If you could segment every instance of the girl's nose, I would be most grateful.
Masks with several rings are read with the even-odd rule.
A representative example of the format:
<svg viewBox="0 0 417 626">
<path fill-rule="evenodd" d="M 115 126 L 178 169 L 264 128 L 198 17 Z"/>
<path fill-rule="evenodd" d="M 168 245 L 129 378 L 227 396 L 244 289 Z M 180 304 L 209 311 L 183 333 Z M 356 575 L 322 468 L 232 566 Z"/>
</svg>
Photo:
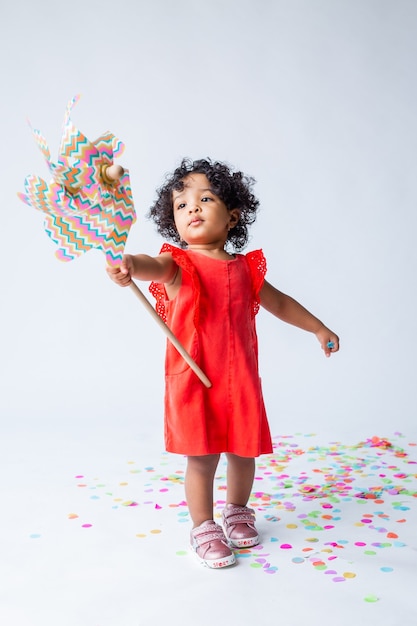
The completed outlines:
<svg viewBox="0 0 417 626">
<path fill-rule="evenodd" d="M 201 210 L 199 204 L 197 203 L 195 203 L 190 205 L 189 210 L 190 213 L 199 211 Z"/>
</svg>

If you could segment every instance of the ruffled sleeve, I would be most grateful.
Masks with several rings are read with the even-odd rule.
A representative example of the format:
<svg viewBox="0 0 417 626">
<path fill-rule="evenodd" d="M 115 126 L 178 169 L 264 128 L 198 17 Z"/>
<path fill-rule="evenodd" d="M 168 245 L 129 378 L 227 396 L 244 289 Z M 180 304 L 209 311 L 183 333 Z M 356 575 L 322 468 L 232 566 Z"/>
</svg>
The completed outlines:
<svg viewBox="0 0 417 626">
<path fill-rule="evenodd" d="M 163 283 L 151 282 L 149 286 L 149 290 L 152 295 L 156 301 L 155 307 L 156 311 L 161 318 L 166 323 L 167 320 L 165 303 L 167 299 L 167 295 Z M 173 247 L 170 244 L 164 243 L 160 251 L 160 254 L 164 252 L 170 252 Z"/>
<path fill-rule="evenodd" d="M 247 253 L 245 256 L 250 270 L 253 288 L 253 308 L 252 313 L 254 317 L 258 313 L 260 306 L 260 291 L 264 282 L 267 269 L 266 260 L 262 250 L 260 249 Z"/>
<path fill-rule="evenodd" d="M 195 327 L 198 327 L 199 318 L 200 284 L 195 267 L 190 260 L 186 252 L 180 248 L 167 243 L 164 243 L 159 253 L 170 252 L 174 261 L 179 267 L 190 275 L 194 296 L 194 313 L 193 315 Z M 164 284 L 153 282 L 149 285 L 149 290 L 156 300 L 155 308 L 158 314 L 166 324 L 167 321 L 167 308 L 166 310 L 167 295 Z"/>
</svg>

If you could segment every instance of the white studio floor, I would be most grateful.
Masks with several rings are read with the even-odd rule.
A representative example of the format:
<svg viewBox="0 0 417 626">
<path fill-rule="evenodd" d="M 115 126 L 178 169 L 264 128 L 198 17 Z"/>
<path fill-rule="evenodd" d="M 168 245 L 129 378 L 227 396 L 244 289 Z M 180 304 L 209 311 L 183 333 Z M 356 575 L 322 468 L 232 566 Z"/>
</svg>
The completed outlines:
<svg viewBox="0 0 417 626">
<path fill-rule="evenodd" d="M 250 550 L 237 551 L 237 565 L 216 572 L 200 566 L 188 549 L 189 519 L 183 493 L 184 458 L 162 452 L 153 441 L 107 429 L 86 432 L 74 427 L 74 433 L 46 433 L 48 429 L 19 429 L 18 425 L 3 437 L 2 476 L 0 623 L 5 626 L 139 626 L 168 623 L 173 625 L 244 624 L 297 626 L 303 624 L 366 624 L 414 626 L 417 622 L 416 594 L 417 584 L 417 455 L 416 442 L 401 433 L 358 433 L 354 443 L 327 440 L 318 434 L 290 434 L 274 436 L 275 453 L 259 459 L 251 506 L 255 507 L 262 544 Z M 215 491 L 216 510 L 219 515 L 225 496 L 224 464 L 220 463 Z"/>
</svg>

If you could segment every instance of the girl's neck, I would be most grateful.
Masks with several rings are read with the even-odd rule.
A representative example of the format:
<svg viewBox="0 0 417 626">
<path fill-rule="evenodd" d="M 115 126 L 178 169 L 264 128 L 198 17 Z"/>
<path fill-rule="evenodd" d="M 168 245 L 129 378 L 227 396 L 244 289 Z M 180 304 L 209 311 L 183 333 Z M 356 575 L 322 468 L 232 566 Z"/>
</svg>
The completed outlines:
<svg viewBox="0 0 417 626">
<path fill-rule="evenodd" d="M 224 248 L 214 245 L 213 246 L 204 244 L 192 244 L 187 247 L 187 250 L 198 253 L 203 254 L 212 258 L 226 260 L 235 258 L 233 254 L 229 254 Z"/>
</svg>

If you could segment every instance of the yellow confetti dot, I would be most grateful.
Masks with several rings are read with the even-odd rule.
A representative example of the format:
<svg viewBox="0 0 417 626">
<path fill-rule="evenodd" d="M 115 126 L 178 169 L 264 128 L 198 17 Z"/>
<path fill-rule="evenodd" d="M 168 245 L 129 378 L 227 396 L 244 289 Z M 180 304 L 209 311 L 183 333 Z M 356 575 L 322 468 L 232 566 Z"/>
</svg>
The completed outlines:
<svg viewBox="0 0 417 626">
<path fill-rule="evenodd" d="M 296 524 L 287 524 L 286 528 L 287 527 L 289 529 L 294 529 L 298 528 L 298 525 Z"/>
<path fill-rule="evenodd" d="M 71 519 L 77 519 L 79 516 L 78 515 L 74 513 L 70 513 L 69 515 L 68 513 L 68 518 Z"/>
<path fill-rule="evenodd" d="M 346 578 L 355 578 L 356 576 L 356 574 L 352 572 L 345 572 L 344 574 L 343 572 L 343 577 Z"/>
<path fill-rule="evenodd" d="M 152 535 L 153 534 L 158 534 L 162 532 L 160 529 L 154 529 L 150 531 Z"/>
<path fill-rule="evenodd" d="M 140 533 L 136 534 L 136 537 L 141 538 L 145 538 L 146 536 L 146 534 Z"/>
</svg>

